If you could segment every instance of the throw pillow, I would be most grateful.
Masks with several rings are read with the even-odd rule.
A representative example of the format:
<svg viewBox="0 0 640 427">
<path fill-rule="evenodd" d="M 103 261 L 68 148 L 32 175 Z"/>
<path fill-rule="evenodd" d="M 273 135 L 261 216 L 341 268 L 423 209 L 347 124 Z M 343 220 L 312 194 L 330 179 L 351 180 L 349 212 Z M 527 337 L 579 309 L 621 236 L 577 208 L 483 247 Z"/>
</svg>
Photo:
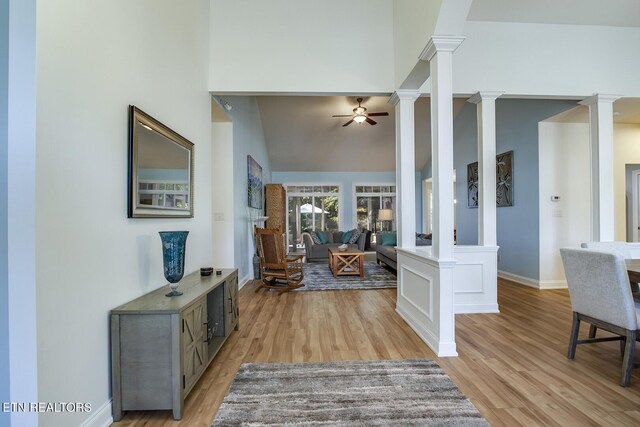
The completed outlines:
<svg viewBox="0 0 640 427">
<path fill-rule="evenodd" d="M 344 233 L 341 240 L 343 244 L 348 244 L 351 237 L 353 230 L 351 230 Z"/>
<path fill-rule="evenodd" d="M 324 231 L 316 231 L 316 233 L 322 245 L 328 243 L 328 236 L 326 232 Z"/>
<path fill-rule="evenodd" d="M 350 244 L 355 244 L 359 239 L 362 233 L 362 232 L 357 229 L 354 229 L 348 242 Z"/>
<path fill-rule="evenodd" d="M 313 244 L 322 244 L 322 243 L 318 235 L 315 231 L 309 231 Z"/>
<path fill-rule="evenodd" d="M 383 233 L 381 234 L 382 240 L 382 246 L 396 246 L 397 244 L 397 237 L 396 233 Z"/>
</svg>

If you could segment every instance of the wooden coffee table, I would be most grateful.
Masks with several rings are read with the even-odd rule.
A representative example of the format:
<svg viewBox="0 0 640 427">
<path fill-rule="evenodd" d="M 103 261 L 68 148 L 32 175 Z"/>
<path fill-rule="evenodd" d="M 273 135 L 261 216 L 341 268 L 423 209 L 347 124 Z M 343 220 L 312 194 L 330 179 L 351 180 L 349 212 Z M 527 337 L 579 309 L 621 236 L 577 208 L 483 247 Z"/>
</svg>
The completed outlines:
<svg viewBox="0 0 640 427">
<path fill-rule="evenodd" d="M 329 251 L 329 267 L 334 277 L 341 275 L 359 275 L 360 277 L 364 277 L 364 252 L 357 250 L 348 250 L 341 253 L 338 249 L 330 248 Z"/>
</svg>

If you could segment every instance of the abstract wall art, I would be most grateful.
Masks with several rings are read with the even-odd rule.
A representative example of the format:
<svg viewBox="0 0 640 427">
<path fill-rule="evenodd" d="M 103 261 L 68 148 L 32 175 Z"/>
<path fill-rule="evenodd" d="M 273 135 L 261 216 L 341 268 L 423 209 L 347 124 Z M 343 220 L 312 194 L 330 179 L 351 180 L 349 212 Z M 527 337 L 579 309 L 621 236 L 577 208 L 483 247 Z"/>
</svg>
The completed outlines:
<svg viewBox="0 0 640 427">
<path fill-rule="evenodd" d="M 496 156 L 496 203 L 497 207 L 502 207 L 513 206 L 513 151 L 509 151 Z M 468 208 L 478 208 L 478 162 L 468 164 L 467 169 Z"/>
<path fill-rule="evenodd" d="M 263 204 L 262 167 L 249 155 L 247 156 L 248 176 L 248 206 L 252 208 L 261 209 Z"/>
</svg>

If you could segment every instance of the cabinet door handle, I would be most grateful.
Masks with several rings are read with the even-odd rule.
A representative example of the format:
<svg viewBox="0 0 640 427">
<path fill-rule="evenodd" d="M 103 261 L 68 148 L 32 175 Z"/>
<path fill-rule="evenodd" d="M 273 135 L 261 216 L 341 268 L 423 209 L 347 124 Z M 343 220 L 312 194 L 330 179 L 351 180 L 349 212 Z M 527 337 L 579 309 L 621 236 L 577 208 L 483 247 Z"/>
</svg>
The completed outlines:
<svg viewBox="0 0 640 427">
<path fill-rule="evenodd" d="M 205 325 L 205 337 L 204 341 L 205 343 L 209 343 L 209 333 L 208 322 L 204 322 L 203 325 L 204 327 Z"/>
</svg>

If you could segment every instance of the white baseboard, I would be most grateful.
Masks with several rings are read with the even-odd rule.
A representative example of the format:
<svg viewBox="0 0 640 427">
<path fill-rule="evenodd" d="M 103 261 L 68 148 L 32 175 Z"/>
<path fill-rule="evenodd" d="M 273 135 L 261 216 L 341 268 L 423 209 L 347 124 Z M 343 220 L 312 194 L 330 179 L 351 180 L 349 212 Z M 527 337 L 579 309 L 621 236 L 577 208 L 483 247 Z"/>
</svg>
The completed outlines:
<svg viewBox="0 0 640 427">
<path fill-rule="evenodd" d="M 239 281 L 239 289 L 242 289 L 246 284 L 252 280 L 253 280 L 251 274 L 247 274 L 246 276 Z"/>
<path fill-rule="evenodd" d="M 546 280 L 542 281 L 540 280 L 518 275 L 511 273 L 498 270 L 498 277 L 520 284 L 538 289 L 544 290 L 553 289 L 566 289 L 567 285 L 566 281 L 562 280 Z"/>
<path fill-rule="evenodd" d="M 540 290 L 541 289 L 567 289 L 568 287 L 566 280 L 546 280 L 544 281 L 539 281 Z"/>
<path fill-rule="evenodd" d="M 114 422 L 112 416 L 112 400 L 110 399 L 94 411 L 92 415 L 79 426 L 81 427 L 108 427 Z"/>
<path fill-rule="evenodd" d="M 500 313 L 498 304 L 456 304 L 454 308 L 455 314 L 469 314 L 486 313 Z"/>
</svg>

